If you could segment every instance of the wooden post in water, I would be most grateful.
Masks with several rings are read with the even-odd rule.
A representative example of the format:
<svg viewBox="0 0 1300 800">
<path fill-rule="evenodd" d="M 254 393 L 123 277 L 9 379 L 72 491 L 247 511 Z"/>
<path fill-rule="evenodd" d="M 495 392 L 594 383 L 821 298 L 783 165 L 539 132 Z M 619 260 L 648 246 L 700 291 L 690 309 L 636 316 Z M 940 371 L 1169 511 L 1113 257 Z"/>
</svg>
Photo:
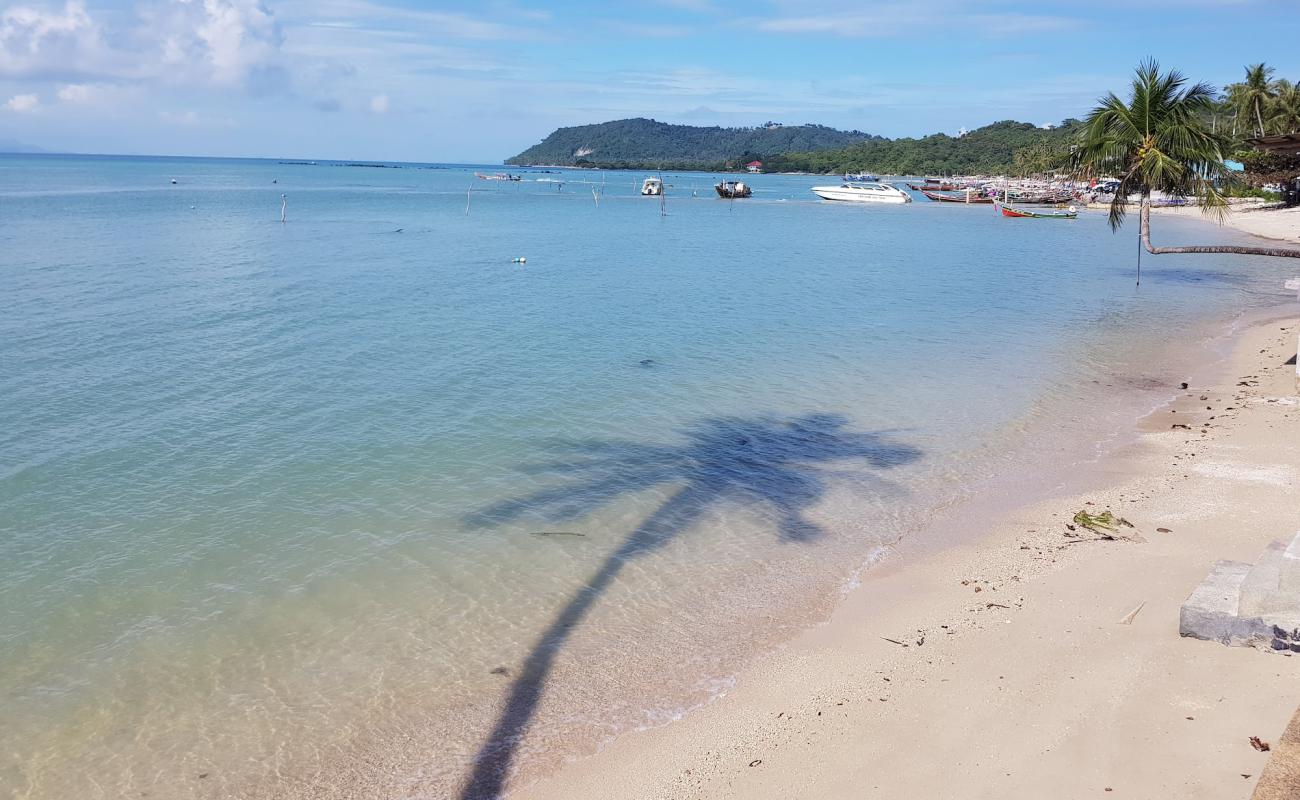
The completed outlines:
<svg viewBox="0 0 1300 800">
<path fill-rule="evenodd" d="M 286 194 L 281 194 L 282 201 L 281 216 L 280 221 L 283 225 L 286 221 L 286 216 L 287 198 Z"/>
<path fill-rule="evenodd" d="M 1143 244 L 1140 231 L 1139 233 L 1137 245 L 1137 263 L 1136 286 L 1140 288 L 1141 267 L 1141 263 Z"/>
</svg>

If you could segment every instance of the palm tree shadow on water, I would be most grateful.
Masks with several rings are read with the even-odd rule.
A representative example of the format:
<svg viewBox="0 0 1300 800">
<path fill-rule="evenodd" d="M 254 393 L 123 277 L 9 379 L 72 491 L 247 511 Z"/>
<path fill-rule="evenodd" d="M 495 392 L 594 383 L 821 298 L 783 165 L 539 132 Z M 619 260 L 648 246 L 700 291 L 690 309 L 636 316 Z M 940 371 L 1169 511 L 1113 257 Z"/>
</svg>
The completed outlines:
<svg viewBox="0 0 1300 800">
<path fill-rule="evenodd" d="M 656 486 L 679 487 L 625 539 L 569 601 L 535 643 L 512 684 L 494 726 L 477 753 L 473 769 L 460 794 L 461 800 L 487 800 L 500 797 L 519 743 L 526 732 L 542 696 L 554 659 L 573 631 L 630 560 L 654 551 L 697 522 L 708 509 L 723 501 L 762 505 L 772 516 L 781 541 L 810 542 L 824 532 L 803 515 L 824 493 L 829 474 L 824 464 L 858 460 L 880 471 L 920 459 L 920 449 L 891 440 L 889 432 L 853 432 L 846 429 L 849 420 L 837 414 L 812 414 L 793 417 L 715 418 L 687 427 L 685 443 L 677 445 L 648 445 L 615 440 L 557 442 L 552 448 L 565 459 L 525 468 L 527 472 L 557 474 L 569 479 L 567 484 L 487 507 L 465 518 L 468 525 L 481 528 L 528 518 L 551 523 L 576 519 L 619 497 Z"/>
</svg>

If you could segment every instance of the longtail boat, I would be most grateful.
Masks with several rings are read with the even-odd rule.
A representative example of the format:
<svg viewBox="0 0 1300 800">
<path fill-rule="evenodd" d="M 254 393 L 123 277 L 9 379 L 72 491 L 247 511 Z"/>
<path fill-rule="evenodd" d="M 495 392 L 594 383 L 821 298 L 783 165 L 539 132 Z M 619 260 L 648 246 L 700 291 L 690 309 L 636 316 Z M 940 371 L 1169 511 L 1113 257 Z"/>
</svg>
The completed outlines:
<svg viewBox="0 0 1300 800">
<path fill-rule="evenodd" d="M 1013 189 L 1008 192 L 1008 199 L 1020 204 L 1053 205 L 1070 202 L 1075 199 L 1074 192 L 1067 189 L 1051 189 L 1043 190 Z"/>
<path fill-rule="evenodd" d="M 988 204 L 994 202 L 992 198 L 984 195 L 975 189 L 967 189 L 961 194 L 945 194 L 922 188 L 920 192 L 932 201 L 968 204 Z"/>
<path fill-rule="evenodd" d="M 1033 211 L 1014 207 L 995 201 L 995 208 L 1000 211 L 1002 216 L 1016 218 L 1055 219 L 1074 219 L 1079 215 L 1072 205 L 1069 209 L 1063 209 L 1047 212 Z"/>
</svg>

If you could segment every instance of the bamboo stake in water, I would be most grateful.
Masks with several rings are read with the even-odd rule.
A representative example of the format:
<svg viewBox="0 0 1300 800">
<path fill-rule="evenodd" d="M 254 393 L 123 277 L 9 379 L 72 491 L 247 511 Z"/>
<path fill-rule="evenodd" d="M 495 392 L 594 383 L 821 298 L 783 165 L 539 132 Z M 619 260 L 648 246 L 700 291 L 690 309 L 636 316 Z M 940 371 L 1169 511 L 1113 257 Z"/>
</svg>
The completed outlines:
<svg viewBox="0 0 1300 800">
<path fill-rule="evenodd" d="M 1142 245 L 1143 245 L 1140 232 L 1139 230 L 1137 254 L 1137 261 L 1136 286 L 1140 288 L 1141 270 L 1141 263 Z"/>
<path fill-rule="evenodd" d="M 286 217 L 287 197 L 285 194 L 281 194 L 282 200 L 281 216 L 280 220 L 282 224 L 286 222 Z"/>
</svg>

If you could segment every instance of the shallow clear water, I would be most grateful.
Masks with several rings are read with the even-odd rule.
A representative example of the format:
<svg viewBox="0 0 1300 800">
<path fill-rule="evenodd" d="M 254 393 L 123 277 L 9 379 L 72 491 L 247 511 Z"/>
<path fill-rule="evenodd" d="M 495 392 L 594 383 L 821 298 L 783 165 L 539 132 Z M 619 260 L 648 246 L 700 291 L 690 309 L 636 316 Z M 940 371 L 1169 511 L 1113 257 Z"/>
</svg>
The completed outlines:
<svg viewBox="0 0 1300 800">
<path fill-rule="evenodd" d="M 1283 265 L 1248 258 L 1146 261 L 1142 291 L 1133 290 L 1134 231 L 1112 236 L 1099 213 L 1072 222 L 999 219 L 988 207 L 857 207 L 818 202 L 807 190 L 826 179 L 756 175 L 754 199 L 719 201 L 708 175 L 670 175 L 667 205 L 636 195 L 640 173 L 526 173 L 524 183 L 480 182 L 467 167 L 385 169 L 227 160 L 0 156 L 0 704 L 0 789 L 25 797 L 341 796 L 364 784 L 376 796 L 450 794 L 487 741 L 475 791 L 493 791 L 498 771 L 546 763 L 627 728 L 660 722 L 717 690 L 740 659 L 815 617 L 872 556 L 982 479 L 1016 467 L 1015 435 L 1065 407 L 1104 401 L 1116 375 L 1156 397 L 1169 383 L 1144 360 L 1211 318 L 1277 301 Z M 1170 242 L 1231 236 L 1162 218 L 1157 235 Z"/>
</svg>

